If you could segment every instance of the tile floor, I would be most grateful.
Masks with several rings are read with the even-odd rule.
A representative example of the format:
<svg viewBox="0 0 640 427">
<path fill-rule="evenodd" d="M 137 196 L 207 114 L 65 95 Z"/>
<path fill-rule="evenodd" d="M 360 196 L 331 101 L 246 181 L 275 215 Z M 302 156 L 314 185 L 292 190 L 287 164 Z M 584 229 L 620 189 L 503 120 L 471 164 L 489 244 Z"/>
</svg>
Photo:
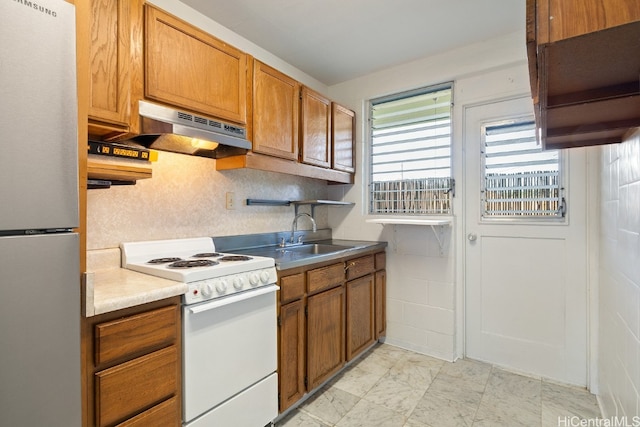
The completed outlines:
<svg viewBox="0 0 640 427">
<path fill-rule="evenodd" d="M 579 418 L 587 420 L 601 416 L 594 396 L 580 388 L 563 386 L 547 381 L 515 374 L 488 364 L 466 359 L 450 363 L 385 344 L 380 344 L 370 350 L 361 359 L 335 378 L 276 424 L 277 427 L 429 427 L 472 426 L 476 427 L 515 426 L 538 427 L 579 425 Z"/>
</svg>

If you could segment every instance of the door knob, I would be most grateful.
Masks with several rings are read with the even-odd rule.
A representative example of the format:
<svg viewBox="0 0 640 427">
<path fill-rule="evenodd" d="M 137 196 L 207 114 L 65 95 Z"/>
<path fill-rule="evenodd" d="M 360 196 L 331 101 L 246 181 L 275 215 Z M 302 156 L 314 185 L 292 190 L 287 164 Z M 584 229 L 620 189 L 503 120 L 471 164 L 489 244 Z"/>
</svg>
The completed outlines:
<svg viewBox="0 0 640 427">
<path fill-rule="evenodd" d="M 477 237 L 478 236 L 474 233 L 469 233 L 468 236 L 468 240 L 471 242 L 476 241 Z"/>
</svg>

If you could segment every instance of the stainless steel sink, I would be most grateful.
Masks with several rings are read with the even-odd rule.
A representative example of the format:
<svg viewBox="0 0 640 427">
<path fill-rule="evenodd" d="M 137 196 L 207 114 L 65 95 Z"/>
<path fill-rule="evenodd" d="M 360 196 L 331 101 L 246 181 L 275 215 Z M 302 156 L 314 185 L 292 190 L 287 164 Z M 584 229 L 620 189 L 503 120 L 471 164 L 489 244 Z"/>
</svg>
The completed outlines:
<svg viewBox="0 0 640 427">
<path fill-rule="evenodd" d="M 303 254 L 316 255 L 327 254 L 346 250 L 351 248 L 346 246 L 333 245 L 329 244 L 319 244 L 316 243 L 312 244 L 305 244 L 297 246 L 292 246 L 279 249 L 284 252 L 290 251 L 296 253 Z"/>
<path fill-rule="evenodd" d="M 363 250 L 368 250 L 372 247 L 371 242 L 357 242 L 353 245 L 346 244 L 333 244 L 330 240 L 324 243 L 322 242 L 312 242 L 299 244 L 295 244 L 283 247 L 273 245 L 273 246 L 258 247 L 239 250 L 232 250 L 233 253 L 269 257 L 274 259 L 278 269 L 286 269 L 334 259 L 339 259 L 344 256 L 351 255 Z"/>
</svg>

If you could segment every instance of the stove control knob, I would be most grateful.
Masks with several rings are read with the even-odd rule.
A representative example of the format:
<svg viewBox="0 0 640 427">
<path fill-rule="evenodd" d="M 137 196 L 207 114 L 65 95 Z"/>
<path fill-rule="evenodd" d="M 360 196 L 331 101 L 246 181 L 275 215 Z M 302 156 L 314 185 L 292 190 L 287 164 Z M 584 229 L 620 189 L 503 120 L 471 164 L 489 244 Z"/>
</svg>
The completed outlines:
<svg viewBox="0 0 640 427">
<path fill-rule="evenodd" d="M 233 285 L 235 289 L 240 290 L 243 288 L 244 284 L 244 278 L 240 277 L 237 277 L 233 279 Z"/>
<path fill-rule="evenodd" d="M 203 296 L 207 298 L 212 296 L 213 292 L 213 290 L 211 284 L 207 283 L 206 283 L 201 286 L 201 292 Z"/>
<path fill-rule="evenodd" d="M 218 281 L 216 284 L 216 290 L 219 292 L 217 293 L 223 294 L 225 293 L 227 288 L 227 283 L 225 279 Z"/>
<path fill-rule="evenodd" d="M 251 285 L 253 286 L 257 286 L 258 285 L 260 280 L 258 274 L 256 273 L 252 273 L 250 276 L 249 280 Z"/>
<path fill-rule="evenodd" d="M 270 276 L 268 272 L 266 271 L 262 271 L 260 274 L 260 279 L 263 283 L 267 284 L 269 282 Z"/>
</svg>

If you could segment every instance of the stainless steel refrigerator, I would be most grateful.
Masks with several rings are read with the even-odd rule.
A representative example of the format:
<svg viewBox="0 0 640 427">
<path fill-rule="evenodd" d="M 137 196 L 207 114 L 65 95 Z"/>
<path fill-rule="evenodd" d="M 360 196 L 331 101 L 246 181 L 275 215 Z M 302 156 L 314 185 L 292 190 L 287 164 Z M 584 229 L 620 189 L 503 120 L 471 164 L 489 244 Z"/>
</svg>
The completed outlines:
<svg viewBox="0 0 640 427">
<path fill-rule="evenodd" d="M 81 425 L 80 306 L 79 238 L 71 229 L 78 226 L 77 111 L 75 47 L 75 7 L 62 0 L 0 0 L 0 426 L 72 427 Z"/>
</svg>

